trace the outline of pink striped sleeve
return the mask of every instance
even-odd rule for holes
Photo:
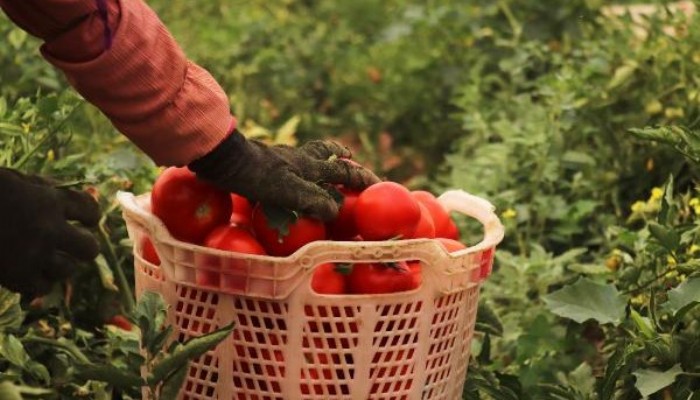
[[[172,36],[153,11],[141,0],[105,0],[108,4],[110,26],[113,36],[110,49],[105,49],[104,32],[104,21],[100,20],[94,2],[86,0],[0,0],[2,6],[11,18],[31,33],[37,34],[42,24],[40,14],[52,17],[54,37],[45,37],[42,53],[49,62],[64,72],[67,78],[77,91],[98,108],[111,120],[115,127],[160,165],[184,165],[213,149],[236,125],[235,118],[231,115],[227,95],[207,71],[188,60]],[[81,17],[70,16],[71,21],[62,27],[56,16],[69,13],[65,7],[74,7],[87,14]],[[13,8],[15,2],[35,3],[33,13],[29,13],[24,5]],[[36,13],[36,7],[41,8],[41,14]]]

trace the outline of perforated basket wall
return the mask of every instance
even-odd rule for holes
[[[304,400],[358,399],[385,400],[440,399],[451,400],[460,399],[465,380],[481,282],[490,274],[495,246],[503,239],[503,229],[489,202],[461,191],[449,191],[438,198],[448,210],[464,213],[478,220],[484,225],[484,238],[479,244],[449,255],[436,241],[427,239],[386,242],[314,242],[287,258],[241,255],[192,245],[174,240],[159,220],[150,214],[149,195],[118,194],[130,236],[134,242],[137,296],[147,290],[161,293],[170,307],[168,317],[181,341],[211,331],[234,321],[235,331],[214,350],[192,362],[179,399]],[[365,262],[420,260],[424,280],[420,288],[407,292],[379,295],[318,295],[310,289],[310,279],[315,267],[328,262]],[[140,246],[143,235],[149,235],[159,254],[162,264],[158,267],[142,259]]]

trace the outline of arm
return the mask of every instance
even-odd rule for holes
[[[90,102],[96,106],[111,120],[115,127],[160,165],[184,165],[206,154],[217,146],[235,127],[236,122],[230,111],[226,94],[207,71],[188,60],[169,32],[153,11],[141,0],[0,0],[0,6],[14,22],[33,35],[43,39],[42,53],[49,62],[64,72],[71,85]]]
[[[332,219],[338,213],[338,205],[320,183],[342,184],[354,188],[363,188],[379,180],[372,172],[337,158],[350,158],[350,151],[333,143],[312,142],[297,149],[281,146],[270,146],[245,138],[235,129],[236,121],[230,112],[226,94],[207,71],[188,60],[171,35],[152,10],[141,0],[0,0],[0,6],[22,28],[44,40],[41,52],[47,60],[63,71],[76,90],[108,116],[114,125],[157,163],[163,165],[186,165],[200,177],[225,190],[243,195],[251,200],[274,204],[327,220]]]

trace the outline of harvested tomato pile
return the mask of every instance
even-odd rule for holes
[[[465,249],[465,245],[459,241],[459,233],[455,222],[432,193],[425,191],[411,191],[399,183],[386,181],[375,184],[361,191],[355,191],[339,186],[331,188],[339,204],[339,213],[333,221],[324,222],[291,210],[284,210],[253,202],[235,193],[227,193],[197,178],[186,168],[171,167],[163,171],[154,184],[151,196],[152,213],[161,220],[175,239],[211,248],[246,254],[282,257],[289,256],[308,243],[325,240],[342,241],[381,241],[426,238],[439,240],[449,252]],[[387,263],[332,263],[316,266],[311,284],[313,291],[324,294],[374,294],[407,291],[419,287],[422,280],[420,262],[410,260]],[[151,240],[146,237],[141,245],[144,259],[156,265],[161,263]],[[203,271],[197,275],[197,284],[204,286],[218,286],[218,277]]]

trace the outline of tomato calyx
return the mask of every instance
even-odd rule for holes
[[[410,269],[406,262],[399,262],[394,261],[390,262],[382,263],[386,268],[390,268],[395,270],[399,272],[406,273],[410,272]]]
[[[211,207],[206,203],[204,203],[197,207],[195,211],[195,216],[198,218],[206,218],[209,214],[211,211]]]
[[[352,271],[353,265],[352,263],[335,263],[335,265],[334,270],[338,273],[345,276],[349,275]]]
[[[289,226],[295,223],[299,220],[300,216],[296,211],[294,211],[280,207],[267,204],[261,204],[263,212],[267,221],[268,226],[278,232],[278,240],[281,244],[283,242],[283,238],[289,235]]]

